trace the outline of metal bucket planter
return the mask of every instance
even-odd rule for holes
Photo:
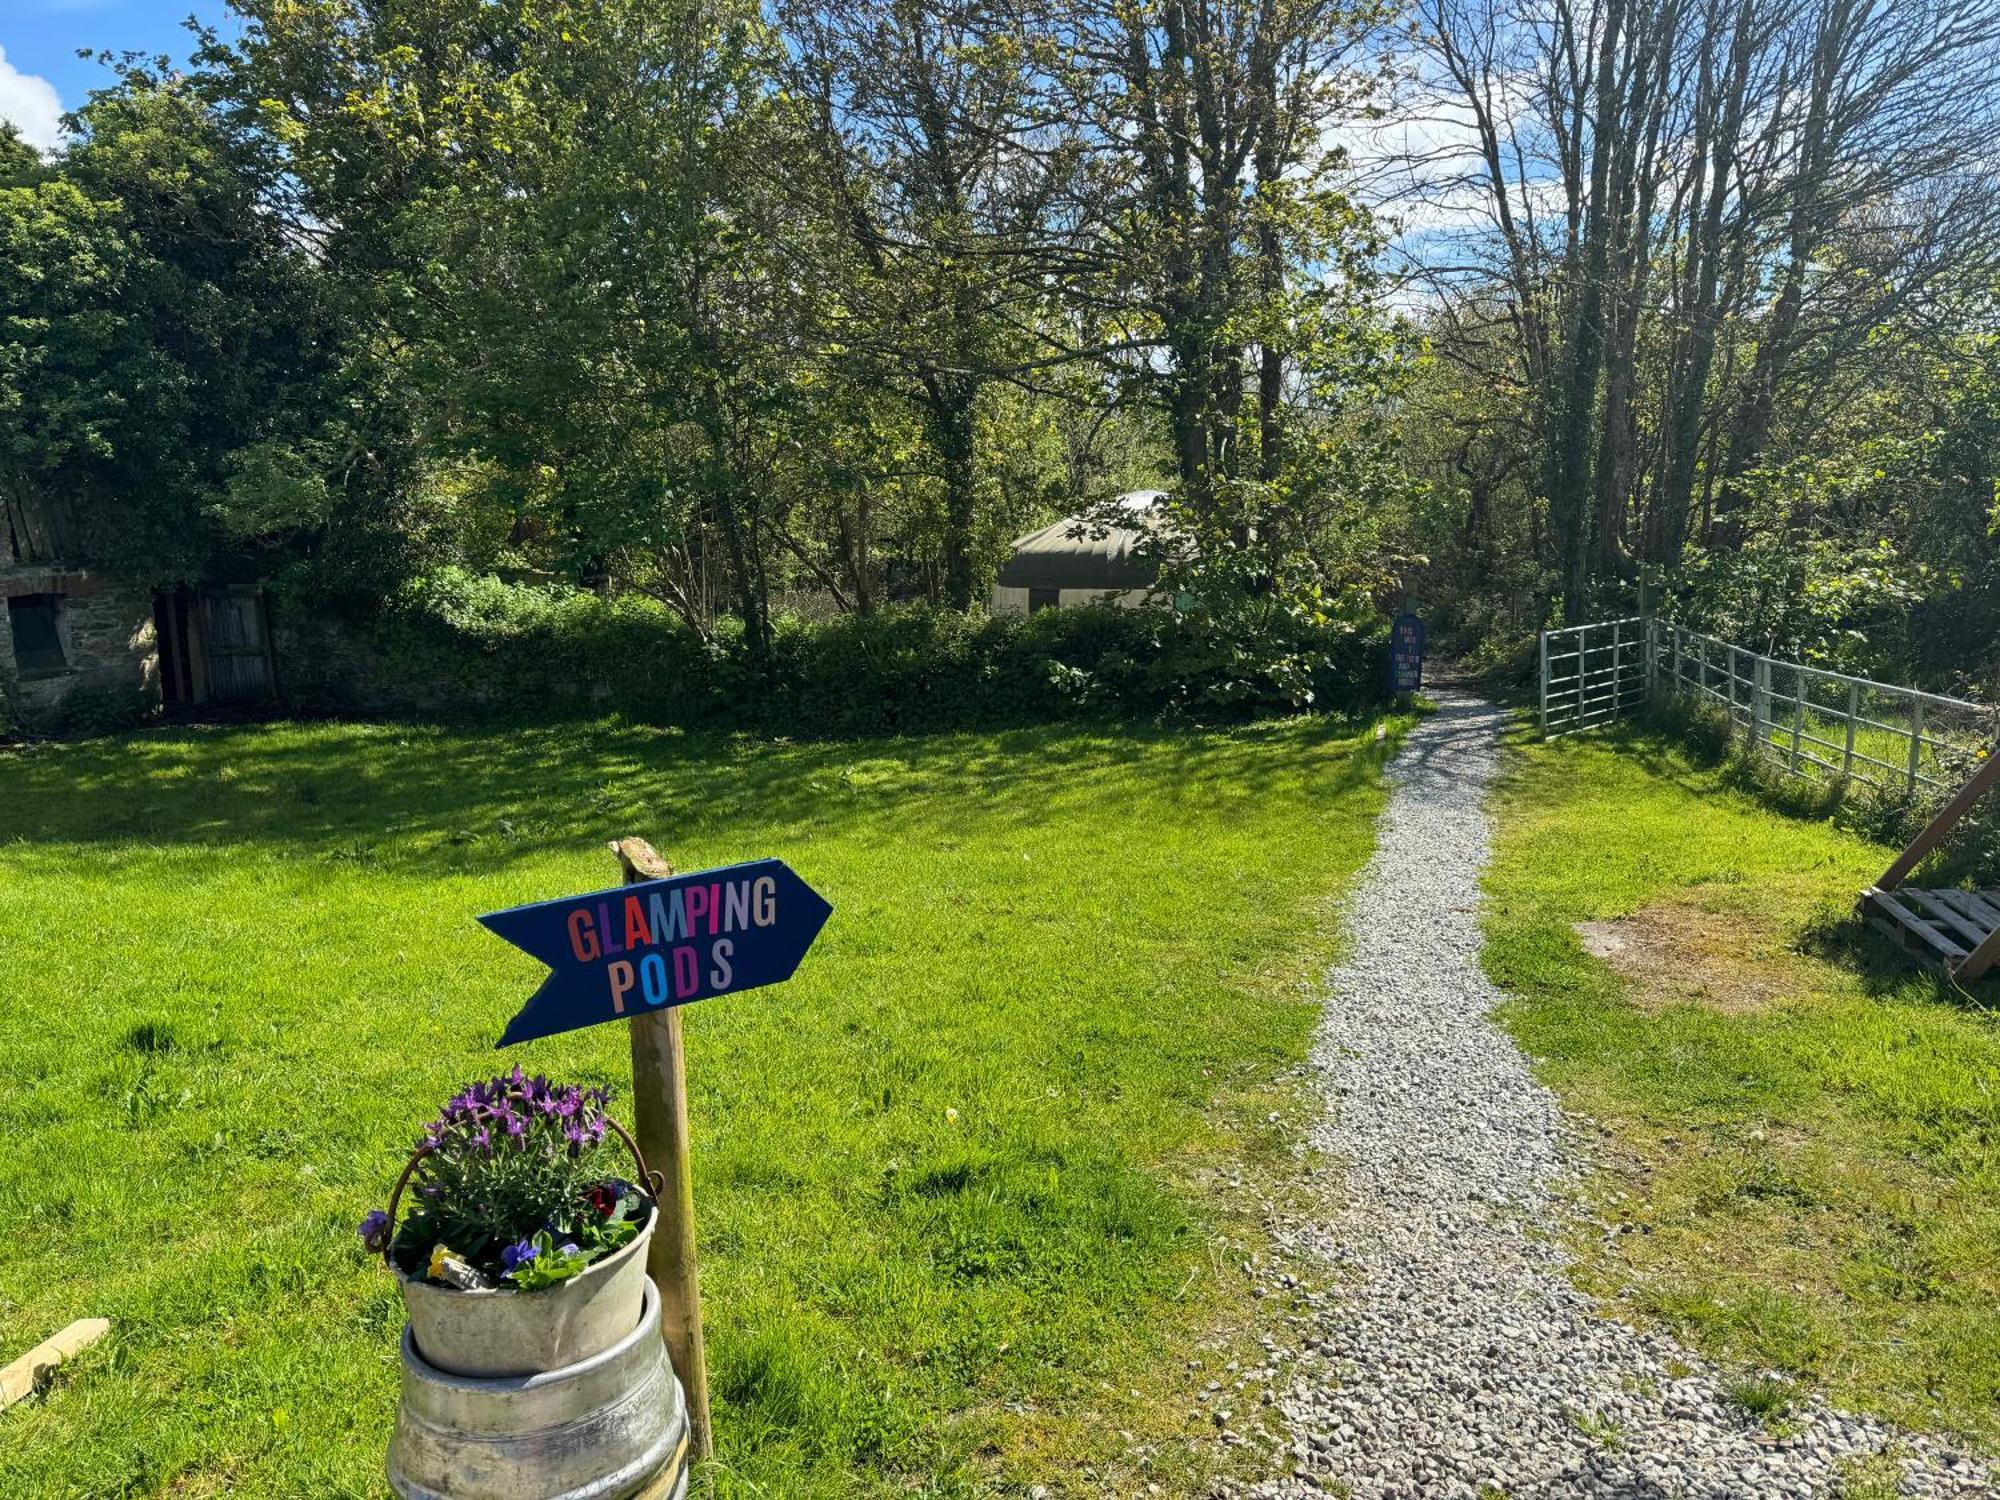
[[[387,1465],[389,1484],[403,1500],[682,1500],[686,1493],[687,1417],[682,1389],[669,1364],[661,1334],[659,1294],[649,1279],[642,1277],[642,1313],[637,1326],[610,1348],[567,1367],[525,1377],[477,1379],[448,1374],[425,1361],[409,1328],[402,1341],[402,1392]]]
[[[419,1150],[406,1166],[390,1199],[383,1255],[400,1285],[417,1351],[430,1366],[445,1373],[482,1378],[527,1376],[577,1365],[624,1339],[639,1321],[646,1285],[646,1249],[658,1221],[657,1205],[651,1205],[641,1230],[629,1244],[556,1286],[527,1291],[509,1288],[459,1289],[409,1277],[396,1267],[391,1252],[397,1211],[403,1192],[427,1152]],[[638,1180],[657,1190],[657,1183],[631,1137],[614,1122],[607,1122],[629,1149],[638,1168]]]
[[[526,1292],[504,1288],[464,1290],[437,1285],[397,1273],[418,1352],[430,1365],[448,1373],[478,1377],[524,1376],[571,1366],[609,1348],[630,1333],[640,1318],[646,1283],[646,1251],[659,1215],[655,1206],[634,1239],[616,1252],[556,1286]]]

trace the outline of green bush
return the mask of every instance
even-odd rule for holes
[[[4,690],[0,688],[0,737],[11,732],[77,738],[86,738],[123,733],[139,727],[155,714],[157,707],[137,684],[88,682],[71,690],[53,706],[31,709],[24,705],[11,708]]]
[[[975,728],[1083,717],[1235,719],[1299,709],[1354,709],[1379,698],[1386,669],[1383,627],[1341,622],[1253,648],[1218,638],[1211,626],[1169,611],[1098,606],[1041,611],[1030,617],[969,615],[911,605],[819,622],[792,617],[779,620],[769,661],[758,663],[733,627],[709,642],[649,599],[505,582],[453,570],[414,582],[372,621],[348,626],[294,606],[280,632],[283,688],[294,709],[312,712],[522,720],[614,710],[641,721],[823,738]],[[1311,697],[1295,703],[1302,677]]]
[[[1650,717],[1658,730],[1682,742],[1691,760],[1700,767],[1713,770],[1729,760],[1735,747],[1735,727],[1727,710],[1707,701],[1698,701],[1684,694],[1659,697],[1650,707]]]

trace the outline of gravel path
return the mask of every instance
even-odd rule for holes
[[[1899,1477],[1903,1495],[1994,1495],[1985,1473],[1940,1445],[1811,1403],[1787,1436],[1773,1436],[1725,1398],[1717,1372],[1667,1338],[1600,1317],[1570,1283],[1549,1231],[1561,1228],[1564,1158],[1577,1150],[1556,1102],[1487,1013],[1501,998],[1478,968],[1480,876],[1489,848],[1484,801],[1504,716],[1481,701],[1446,692],[1391,767],[1393,793],[1376,852],[1350,909],[1351,956],[1336,973],[1313,1059],[1330,1103],[1313,1143],[1345,1167],[1344,1205],[1331,1223],[1279,1224],[1280,1244],[1343,1283],[1338,1294],[1307,1293],[1271,1269],[1263,1295],[1286,1307],[1293,1347],[1270,1342],[1271,1363],[1211,1395],[1216,1406],[1258,1397],[1278,1407],[1291,1442],[1270,1452],[1273,1477],[1250,1492],[1263,1500],[1335,1493],[1363,1497],[1609,1497],[1649,1500],[1838,1495],[1857,1464],[1888,1450],[1867,1472]]]

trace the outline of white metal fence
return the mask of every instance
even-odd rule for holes
[[[1688,696],[1723,711],[1754,749],[1798,776],[1840,776],[1900,795],[1955,787],[1965,779],[1974,757],[2000,733],[2000,709],[1786,661],[1706,635],[1653,620],[1629,619],[1544,633],[1542,640],[1540,727],[1553,737],[1629,717],[1653,694]]]

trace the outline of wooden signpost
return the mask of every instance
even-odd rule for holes
[[[1390,689],[1394,695],[1404,696],[1420,691],[1425,650],[1425,628],[1422,619],[1413,613],[1406,612],[1393,621],[1390,646]]]
[[[482,925],[550,966],[551,974],[507,1027],[498,1045],[504,1046],[608,1021],[630,1020],[635,1139],[659,1179],[660,1225],[649,1244],[648,1271],[660,1294],[662,1336],[685,1394],[694,1456],[705,1459],[712,1450],[696,1256],[683,1038],[680,1005],[789,980],[833,909],[780,860],[770,859],[679,876],[643,838],[624,838],[609,845],[625,876],[621,887],[482,915]]]

